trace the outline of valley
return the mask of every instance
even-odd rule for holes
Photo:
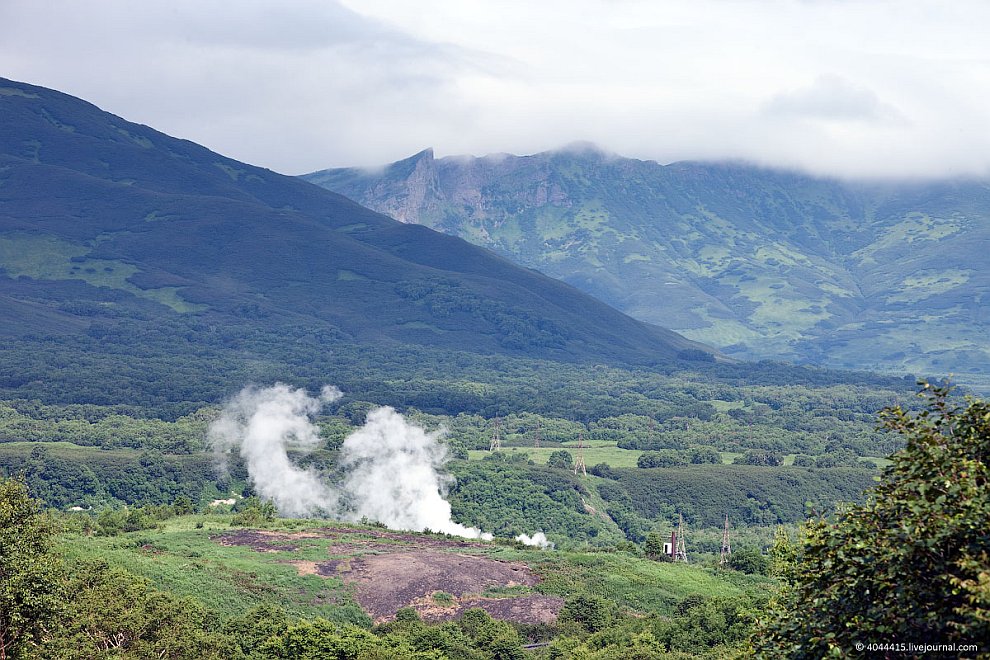
[[[880,194],[745,167],[629,161],[584,148],[523,158],[436,160],[426,152],[375,175],[348,169],[309,177],[379,211],[297,178],[239,162],[46,88],[0,79],[0,563],[0,657],[341,658],[353,659],[664,658],[739,656],[774,638],[792,615],[775,611],[814,570],[810,543],[885,504],[871,489],[915,482],[914,461],[941,476],[949,459],[966,470],[933,486],[942,502],[967,507],[946,539],[981,529],[985,460],[982,404],[914,378],[968,360],[959,381],[977,387],[985,369],[984,321],[969,300],[986,275],[963,264],[980,259],[982,186]],[[982,577],[968,536],[964,552],[953,554],[956,601]],[[947,196],[958,200],[957,213],[938,210]],[[677,536],[686,556],[663,548]]]

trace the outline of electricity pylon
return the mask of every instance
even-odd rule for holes
[[[500,420],[497,415],[494,420],[494,426],[490,446],[490,453],[501,449],[500,426]]]
[[[574,473],[576,474],[580,471],[583,476],[587,476],[586,466],[584,456],[583,433],[579,433],[578,446],[578,455],[574,465]]]
[[[729,538],[729,533],[728,518],[726,513],[725,519],[720,557],[720,565],[724,565],[728,563],[732,551]]]
[[[674,552],[674,562],[681,561],[686,563],[688,562],[684,537],[683,524],[683,516],[679,514],[679,522],[676,536],[677,536],[676,546]]]

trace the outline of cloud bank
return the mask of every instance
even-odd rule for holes
[[[990,24],[990,4],[977,0],[946,3],[935,0],[677,0],[661,3],[640,0],[496,1],[300,0],[289,4],[247,0],[50,1],[8,0],[0,4],[0,68],[6,76],[67,91],[122,116],[198,142],[233,157],[288,173],[391,162],[433,145],[439,155],[536,152],[587,139],[619,154],[667,162],[686,159],[739,159],[845,177],[940,177],[988,174],[990,135],[984,128],[990,107],[990,45],[983,26]]]

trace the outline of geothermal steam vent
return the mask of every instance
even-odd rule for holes
[[[318,398],[283,384],[265,388],[246,387],[225,406],[219,418],[209,426],[208,442],[221,460],[235,450],[246,463],[252,485],[261,497],[273,501],[281,515],[330,517],[345,521],[375,520],[395,529],[421,531],[427,529],[470,538],[492,539],[491,535],[451,521],[451,505],[443,498],[451,479],[440,471],[447,458],[447,448],[440,442],[441,432],[428,433],[389,407],[376,408],[368,414],[365,425],[346,437],[340,452],[340,466],[345,472],[341,482],[333,484],[313,469],[302,469],[291,461],[287,450],[312,451],[322,442],[312,419],[324,405],[343,396],[338,388],[326,385]]]

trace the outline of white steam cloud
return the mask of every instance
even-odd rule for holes
[[[451,478],[439,472],[447,457],[447,447],[439,442],[441,433],[427,433],[421,428],[409,423],[392,408],[382,407],[369,412],[365,425],[347,437],[342,447],[341,464],[348,472],[343,488],[353,500],[356,516],[380,521],[392,528],[437,531],[466,537],[492,539],[490,535],[451,521],[451,505],[442,497]]]
[[[286,451],[291,448],[310,452],[321,443],[318,430],[308,418],[318,412],[323,404],[341,398],[340,390],[330,386],[324,387],[319,399],[310,397],[303,389],[292,389],[283,383],[265,389],[245,388],[225,406],[220,417],[211,424],[208,430],[208,442],[222,459],[231,450],[238,449],[247,466],[252,483],[261,497],[273,501],[279,511],[291,516],[329,514],[338,508],[338,494],[313,470],[304,470],[292,463]]]
[[[521,534],[515,537],[515,540],[520,542],[526,545],[538,547],[542,549],[554,549],[554,543],[549,541],[543,532],[537,532],[531,537],[524,533]]]
[[[333,486],[314,470],[304,470],[293,463],[287,453],[289,449],[312,451],[320,442],[318,430],[311,420],[324,404],[340,398],[341,392],[335,387],[325,386],[319,398],[310,397],[304,390],[278,384],[268,388],[246,388],[226,405],[219,418],[209,426],[208,442],[222,459],[229,451],[238,451],[245,461],[252,484],[261,497],[272,500],[281,514],[292,516],[327,516],[354,521],[366,518],[380,522],[394,529],[442,532],[470,538],[492,539],[491,535],[451,521],[451,505],[443,498],[451,478],[440,471],[447,458],[447,448],[439,441],[441,433],[429,433],[409,422],[393,409],[384,406],[368,413],[366,424],[346,438],[341,449],[340,464],[346,475],[340,485]]]

